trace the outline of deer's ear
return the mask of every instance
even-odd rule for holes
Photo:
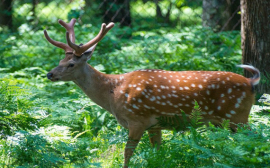
[[[91,47],[86,51],[85,51],[83,55],[86,59],[86,60],[90,60],[93,53],[97,44],[95,44],[95,45]]]

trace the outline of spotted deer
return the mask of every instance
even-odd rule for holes
[[[229,119],[231,128],[236,130],[238,123],[247,124],[250,110],[254,101],[254,86],[259,83],[260,77],[260,72],[252,66],[246,65],[239,66],[249,71],[255,75],[251,78],[246,78],[240,75],[230,72],[218,71],[169,71],[152,69],[140,70],[118,75],[106,74],[99,72],[86,62],[90,59],[97,44],[115,24],[111,23],[107,25],[103,23],[100,31],[96,37],[83,45],[75,45],[74,23],[77,21],[73,18],[68,24],[59,19],[59,23],[67,30],[66,35],[67,44],[61,42],[55,41],[49,37],[46,30],[44,30],[44,35],[49,42],[54,45],[65,50],[65,58],[60,61],[59,65],[47,74],[47,78],[52,81],[72,81],[81,88],[88,97],[97,104],[111,113],[123,127],[129,130],[128,140],[126,146],[124,154],[124,167],[128,167],[128,163],[135,148],[146,129],[150,135],[150,142],[154,145],[160,146],[161,142],[161,130],[171,128],[162,128],[158,122],[158,117],[170,117],[177,116],[182,117],[181,111],[184,111],[186,116],[189,116],[196,101],[202,109],[203,122],[208,123],[210,122],[216,125],[220,124],[225,119]]]

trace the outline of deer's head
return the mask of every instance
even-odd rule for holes
[[[50,71],[47,75],[47,78],[51,80],[52,81],[69,81],[73,80],[81,74],[84,66],[91,57],[95,48],[97,44],[106,34],[114,25],[114,23],[110,23],[107,25],[104,23],[102,24],[101,29],[99,33],[96,37],[85,44],[77,45],[75,43],[75,38],[74,27],[76,20],[77,19],[73,19],[68,23],[63,22],[65,21],[59,20],[59,23],[67,30],[66,34],[67,44],[60,42],[54,40],[50,38],[46,30],[44,30],[44,34],[46,38],[49,42],[57,47],[62,48],[65,52],[65,58],[59,62],[59,65],[55,68]]]

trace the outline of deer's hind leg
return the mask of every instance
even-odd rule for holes
[[[157,149],[159,149],[161,144],[162,138],[162,134],[161,130],[148,130],[149,137],[150,143],[151,143],[153,147],[157,147]]]

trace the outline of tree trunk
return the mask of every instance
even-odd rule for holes
[[[12,29],[12,0],[2,0],[0,3],[0,26],[6,26],[10,29]]]
[[[172,6],[173,5],[171,1],[168,7],[167,11],[165,15],[162,14],[162,12],[161,8],[159,4],[159,0],[155,0],[154,3],[155,1],[156,9],[156,18],[158,23],[166,23],[170,24],[170,17]]]
[[[105,0],[101,7],[103,17],[103,21],[106,23],[113,22],[119,22],[120,24],[120,26],[131,26],[131,22],[130,7],[130,0]]]
[[[257,89],[257,93],[270,93],[270,82],[269,84],[270,76],[270,25],[270,0],[241,0],[241,14],[242,26],[241,30],[242,42],[242,60],[243,64],[251,64],[256,67],[261,71],[261,77],[262,75],[261,81]],[[246,71],[244,76],[251,76]]]
[[[204,27],[210,27],[215,31],[223,31],[240,30],[240,21],[241,17],[238,13],[240,10],[240,0],[203,0],[203,12],[202,16],[203,24]]]

